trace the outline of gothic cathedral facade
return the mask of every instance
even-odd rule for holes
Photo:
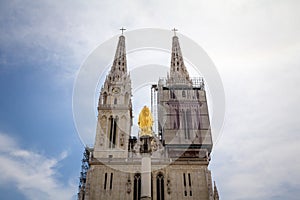
[[[206,94],[202,78],[191,78],[185,66],[178,38],[175,34],[172,39],[172,50],[170,71],[166,78],[159,79],[157,85],[152,86],[156,93],[157,109],[156,121],[158,130],[155,134],[152,146],[154,150],[151,156],[151,193],[151,200],[179,200],[184,199],[219,200],[218,191],[212,180],[211,173],[208,168],[212,146],[212,140]],[[86,150],[88,155],[87,160],[86,173],[79,189],[78,200],[97,200],[116,199],[137,200],[142,199],[141,192],[143,185],[141,179],[141,155],[139,151],[140,139],[130,135],[133,121],[131,80],[127,67],[125,40],[123,33],[119,38],[113,64],[101,89],[98,106],[98,119],[94,147]]]

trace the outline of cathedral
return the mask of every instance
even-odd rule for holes
[[[132,134],[133,119],[131,78],[127,66],[125,37],[123,33],[119,38],[112,66],[101,88],[98,105],[98,116],[94,148],[86,148],[84,155],[78,196],[78,200],[96,200],[117,199],[136,200],[142,199],[165,200],[198,199],[203,200],[219,200],[217,188],[213,183],[211,173],[208,167],[213,144],[212,139],[204,80],[200,77],[190,77],[185,65],[181,50],[178,36],[174,35],[171,39],[172,43],[170,69],[165,78],[160,78],[150,89],[155,94],[156,108],[150,110],[147,105],[141,110],[138,119],[139,131],[137,137]],[[152,127],[155,123],[157,128]],[[150,112],[156,110],[155,114]]]

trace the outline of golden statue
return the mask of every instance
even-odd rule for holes
[[[140,128],[140,136],[144,136],[149,135],[147,136],[152,136],[152,130],[153,120],[152,115],[148,107],[146,106],[145,105],[139,115],[139,117],[138,124]]]

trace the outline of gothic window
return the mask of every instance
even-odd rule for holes
[[[176,118],[177,126],[176,128],[179,129],[180,125],[180,123],[179,110],[177,109],[175,109],[176,114]]]
[[[186,115],[186,111],[184,109],[183,112],[183,126],[185,137],[186,140],[187,138],[187,129],[186,131],[187,127]]]
[[[103,94],[103,104],[107,104],[107,93],[105,91]]]
[[[114,99],[114,104],[117,104],[117,98]]]
[[[179,109],[173,108],[177,106],[173,106],[171,107],[170,105],[170,113],[171,111],[170,118],[170,124],[169,128],[172,129],[176,130],[177,128],[178,130],[178,123],[177,116],[178,112],[177,110]]]
[[[113,133],[113,138],[112,143],[113,141],[113,146],[117,145],[116,144],[117,130],[117,125],[118,117],[115,118],[114,128],[113,126],[114,130],[113,128],[114,135]]]
[[[125,104],[128,104],[129,100],[129,94],[127,92],[125,95]]]
[[[153,184],[154,186],[153,179],[153,173],[151,171],[151,197],[153,197]]]
[[[186,93],[183,89],[182,93],[182,97],[186,97]]]
[[[175,94],[173,90],[170,90],[170,97],[171,99],[175,99]]]
[[[134,189],[133,196],[133,200],[139,200],[141,196],[141,174],[137,173],[136,173],[134,177]]]
[[[191,114],[190,110],[184,110],[183,116],[184,130],[185,135],[185,139],[190,139],[190,128]]]
[[[184,196],[187,196],[186,183],[186,175],[187,174],[183,173],[183,178],[184,192]]]
[[[113,177],[113,173],[111,173],[110,182],[110,190],[112,190]]]
[[[109,138],[109,148],[112,148],[112,142],[113,134],[114,120],[111,116],[109,119],[110,123],[110,127]]]
[[[192,130],[193,129],[193,125],[192,122],[193,122],[191,110],[189,109],[187,109],[187,118],[188,126],[188,130]]]
[[[110,140],[109,147],[111,148],[115,148],[116,142],[117,122],[117,118],[113,118],[111,115],[110,120],[110,127],[109,142]]]
[[[200,124],[201,126],[200,121],[200,115],[199,110],[196,110],[197,120],[197,127],[198,125],[197,129],[200,130],[201,128]]]
[[[107,178],[107,173],[105,173],[104,184],[104,190],[106,190]]]
[[[159,173],[156,178],[157,196],[157,200],[164,200],[164,178],[163,174]]]
[[[192,196],[192,192],[191,183],[191,177],[189,172],[188,175],[189,184],[190,192],[190,196]]]

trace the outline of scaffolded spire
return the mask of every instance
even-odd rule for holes
[[[176,35],[177,28],[176,30],[175,28],[171,30],[174,31],[174,35],[172,39],[172,51],[171,60],[170,75],[170,79],[174,81],[171,82],[183,83],[185,82],[187,83],[191,83],[188,72],[184,64],[183,58],[181,50],[179,43],[179,39]]]

